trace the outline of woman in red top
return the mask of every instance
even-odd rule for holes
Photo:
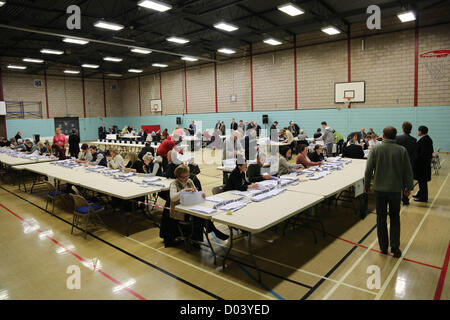
[[[57,145],[63,150],[64,154],[65,154],[67,142],[66,137],[65,135],[61,133],[61,129],[60,128],[56,128],[55,133],[56,133],[54,137],[53,138],[53,145]]]
[[[323,165],[322,164],[322,162],[311,162],[308,156],[308,148],[307,146],[302,144],[301,146],[300,144],[299,151],[300,151],[296,159],[296,164],[301,164],[306,168],[313,166]]]

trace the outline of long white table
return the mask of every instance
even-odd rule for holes
[[[40,159],[30,159],[14,157],[11,156],[3,153],[0,153],[0,162],[5,164],[6,165],[11,167],[20,165],[36,163],[41,163],[55,161],[59,159],[49,157]]]

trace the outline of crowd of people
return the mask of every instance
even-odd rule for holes
[[[278,172],[269,172],[263,170],[267,157],[260,148],[257,140],[261,133],[261,128],[256,121],[242,121],[237,122],[233,119],[230,126],[231,134],[225,139],[223,147],[223,160],[236,159],[236,165],[223,187],[224,190],[237,190],[244,191],[257,188],[256,182],[270,179],[314,166],[321,166],[328,157],[335,155],[351,158],[361,159],[365,157],[364,150],[370,150],[366,172],[365,187],[366,193],[370,188],[370,183],[373,175],[377,206],[378,236],[382,252],[386,254],[388,245],[386,224],[387,204],[391,218],[391,245],[394,256],[400,256],[399,241],[399,219],[400,197],[404,205],[409,205],[409,194],[413,187],[413,178],[419,182],[419,192],[412,197],[419,202],[428,202],[428,189],[427,184],[431,179],[431,161],[433,153],[433,143],[428,134],[428,129],[425,125],[418,128],[419,141],[411,136],[412,124],[405,121],[402,126],[403,135],[397,135],[396,129],[392,127],[384,128],[381,138],[371,129],[366,133],[364,128],[357,132],[350,133],[345,141],[342,135],[323,121],[311,140],[298,124],[291,122],[285,127],[278,131],[278,122],[274,121],[270,128],[270,140],[284,144],[272,156],[278,156]],[[11,140],[0,138],[0,147],[6,147],[23,152],[49,155],[62,160],[69,156],[75,158],[86,166],[103,166],[148,176],[163,176],[174,179],[169,191],[159,193],[166,202],[160,233],[166,246],[175,246],[181,231],[176,220],[180,220],[173,207],[179,203],[181,191],[195,192],[203,190],[197,175],[200,171],[197,164],[183,165],[178,156],[184,154],[178,145],[184,135],[196,135],[196,125],[193,121],[188,129],[181,130],[178,125],[171,136],[166,129],[162,132],[153,132],[149,136],[162,142],[155,150],[146,138],[144,149],[138,154],[131,152],[127,154],[128,163],[114,147],[106,152],[94,145],[82,144],[80,149],[80,137],[75,129],[68,138],[57,128],[51,144],[40,142],[36,144],[28,139],[22,140],[22,133],[18,132]],[[193,240],[203,240],[202,226],[203,220],[185,216],[181,219],[193,219],[194,229]],[[222,141],[219,137],[225,135],[224,122],[218,120],[209,142]],[[210,232],[214,231],[219,238],[224,239],[228,237],[215,228],[209,221],[207,228]],[[133,133],[132,125],[125,127],[122,132]],[[105,133],[103,125],[99,130],[99,135]],[[141,135],[147,134],[146,130],[140,130]],[[295,152],[295,161],[291,161]]]

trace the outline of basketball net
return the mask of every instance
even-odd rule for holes
[[[346,108],[350,108],[349,107],[353,98],[351,97],[344,97],[345,101],[344,102],[346,106]]]
[[[421,54],[420,57],[426,67],[428,73],[433,80],[440,80],[446,77],[448,61],[450,56],[450,50],[434,50],[436,51],[431,51]]]

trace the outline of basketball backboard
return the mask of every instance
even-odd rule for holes
[[[350,97],[352,103],[359,102],[365,102],[365,81],[359,82],[353,82],[335,83],[335,103],[347,103]]]

